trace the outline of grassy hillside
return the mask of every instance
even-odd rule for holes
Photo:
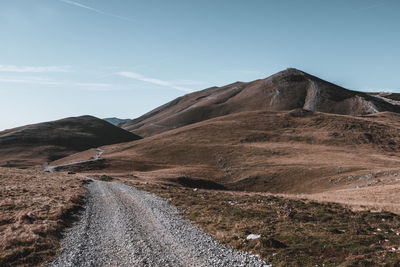
[[[254,191],[266,191],[276,193],[317,193],[333,189],[353,188],[357,186],[364,186],[371,181],[377,184],[389,184],[396,181],[393,175],[399,173],[399,161],[400,129],[396,123],[391,122],[400,115],[392,113],[380,113],[380,115],[357,117],[312,112],[301,110],[295,110],[287,112],[275,112],[259,111],[234,114],[191,125],[133,142],[102,147],[105,151],[102,157],[108,161],[106,171],[113,173],[133,172],[151,179],[174,182],[180,182],[176,178],[183,177],[196,181],[211,181],[228,189]],[[85,153],[73,155],[76,161]]]
[[[25,126],[0,132],[0,166],[7,167],[27,167],[44,164],[51,161],[82,151],[99,146],[136,140],[141,138],[133,134],[118,127],[112,125],[100,119],[90,116],[83,116],[79,117],[73,117],[60,120],[30,125]]]

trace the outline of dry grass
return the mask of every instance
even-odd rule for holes
[[[23,170],[4,168],[0,168],[0,266],[29,266],[41,264],[56,254],[59,247],[59,242],[63,229],[69,225],[73,219],[72,213],[80,208],[84,192],[83,183],[83,179],[76,176],[61,174],[54,174],[44,173],[40,170]]]
[[[183,211],[185,217],[201,227],[205,231],[224,244],[234,248],[256,254],[275,266],[394,266],[400,264],[400,250],[398,249],[400,241],[400,216],[387,212],[373,213],[365,211],[353,211],[338,204],[328,203],[319,203],[307,200],[290,199],[266,194],[207,190],[187,188],[165,184],[165,185],[145,183],[138,178],[119,179],[138,188],[155,193],[166,199]],[[254,240],[246,240],[247,235],[252,234],[261,234],[261,238]]]
[[[137,140],[139,137],[120,128],[112,125],[101,119],[90,116],[82,116],[78,117],[72,117],[59,120],[29,125],[0,132],[0,167],[11,167],[26,168],[45,164],[78,152],[104,145]]]
[[[370,187],[338,190],[315,194],[309,194],[297,195],[298,198],[305,198],[321,202],[333,202],[343,204],[349,206],[355,210],[390,211],[400,215],[400,184],[396,184],[382,185],[378,185]]]

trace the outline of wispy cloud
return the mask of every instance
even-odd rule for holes
[[[74,83],[75,85],[83,87],[110,87],[113,85],[106,83],[92,83],[88,82],[90,83]]]
[[[70,72],[73,70],[68,66],[24,66],[4,65],[0,65],[0,72],[7,72],[28,73],[39,73],[58,72]]]
[[[238,69],[240,70],[221,70],[222,73],[227,73],[244,74],[261,74],[262,72],[255,70],[249,70],[241,69],[243,70]]]
[[[81,8],[86,9],[93,12],[104,15],[127,21],[132,21],[130,22],[134,21],[130,18],[118,15],[100,10],[86,5],[84,5],[78,2],[69,0],[58,0],[61,2],[71,5]]]
[[[384,3],[380,3],[378,4],[371,5],[369,6],[361,7],[359,10],[359,11],[364,10],[366,10],[376,8],[384,5]]]
[[[0,83],[16,83],[27,84],[46,85],[58,85],[62,84],[62,83],[45,78],[37,77],[0,77]]]
[[[368,88],[363,88],[359,91],[367,92],[382,93],[392,93],[400,91],[398,90],[392,89],[372,88],[366,87]]]
[[[146,77],[140,74],[132,72],[128,72],[124,71],[125,72],[118,72],[117,74],[123,77],[130,78],[136,80],[153,84],[161,86],[167,87],[185,92],[191,92],[193,91],[189,89],[184,87],[178,86],[168,81],[162,80],[155,78]]]
[[[377,3],[371,5],[363,6],[355,10],[354,9],[354,13],[365,11],[371,9],[379,8],[380,7],[388,3],[383,2],[385,1],[381,1]]]
[[[13,84],[21,84],[38,85],[61,86],[66,86],[72,88],[84,88],[89,90],[104,91],[113,90],[114,86],[113,84],[105,83],[81,82],[77,82],[60,80],[56,80],[42,77],[33,76],[26,76],[22,77],[0,77],[0,83]]]

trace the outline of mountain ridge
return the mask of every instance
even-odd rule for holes
[[[240,112],[260,110],[280,111],[298,108],[314,111],[345,115],[357,116],[386,111],[400,113],[400,107],[381,97],[358,91],[349,90],[299,70],[290,68],[263,79],[247,82],[236,82],[220,87],[212,87],[185,95],[177,98],[137,118],[120,125],[122,128],[144,137],[149,136],[194,123],[217,117]]]

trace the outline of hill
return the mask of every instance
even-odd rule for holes
[[[0,166],[7,167],[26,167],[41,164],[65,157],[71,154],[104,145],[131,141],[139,139],[140,137],[124,130],[100,119],[90,116],[83,116],[79,117],[73,117],[55,121],[24,126],[0,132]]]
[[[164,105],[159,107],[140,117],[120,125],[123,128],[141,136],[149,136],[194,123],[217,117],[246,111],[265,110],[275,111],[290,110],[298,108],[315,111],[337,114],[357,116],[385,111],[400,112],[400,107],[390,99],[371,94],[348,90],[296,69],[287,69],[264,79],[248,82],[238,82],[221,87],[214,87],[182,96]]]
[[[315,193],[327,190],[368,186],[368,183],[382,184],[393,182],[395,178],[392,174],[398,173],[400,136],[399,114],[387,112],[357,117],[316,112],[299,109],[289,111],[260,111],[244,112],[220,117],[186,126],[137,141],[102,147],[105,151],[102,156],[108,163],[108,167],[101,172],[133,174],[148,181],[155,180],[162,183],[178,183],[186,186],[207,188],[258,191],[278,193]],[[79,159],[79,154],[74,157]]]

